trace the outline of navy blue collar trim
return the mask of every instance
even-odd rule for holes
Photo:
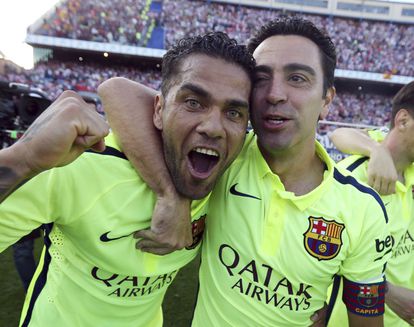
[[[357,159],[357,160],[348,166],[347,169],[348,170],[351,172],[353,171],[363,163],[367,160],[368,160],[368,157],[364,157]]]

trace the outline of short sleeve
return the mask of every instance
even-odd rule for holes
[[[350,235],[350,247],[348,255],[341,267],[340,273],[344,279],[344,285],[343,298],[348,310],[356,314],[367,316],[381,315],[384,311],[385,283],[385,278],[384,274],[386,263],[392,252],[393,241],[389,233],[388,224],[388,218],[385,211],[385,208],[381,200],[378,201],[373,198],[367,205],[365,210],[361,209],[361,214],[352,219],[362,219],[361,232],[357,235]]]

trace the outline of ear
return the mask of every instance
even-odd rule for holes
[[[411,117],[406,109],[400,109],[395,116],[394,120],[394,124],[396,128],[397,127],[399,131],[403,131],[408,127]]]
[[[153,122],[156,128],[161,131],[163,126],[162,121],[162,115],[164,104],[164,99],[162,95],[160,93],[156,95],[154,101],[154,107]]]
[[[329,112],[329,106],[332,102],[336,94],[336,90],[335,87],[331,86],[333,87],[328,88],[324,99],[323,100],[324,102],[321,113],[320,112],[319,119],[321,120],[325,119]]]

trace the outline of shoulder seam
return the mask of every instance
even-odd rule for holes
[[[351,172],[353,171],[363,163],[367,160],[368,160],[368,157],[361,157],[363,158],[359,158],[356,160],[346,168],[347,170]]]
[[[351,185],[361,192],[371,195],[378,203],[380,206],[383,212],[386,223],[388,223],[388,217],[385,206],[381,198],[378,193],[375,192],[372,188],[365,186],[361,184],[353,177],[349,175],[349,176],[342,175],[337,168],[334,168],[334,179],[338,181],[340,183],[345,185],[347,184]]]

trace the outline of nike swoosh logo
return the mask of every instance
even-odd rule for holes
[[[113,238],[109,238],[108,235],[111,232],[107,232],[105,233],[100,236],[100,240],[103,242],[108,242],[120,239],[126,237],[133,235],[131,234],[133,233],[126,235],[122,236]]]
[[[388,202],[383,205],[386,206],[391,202]]]
[[[252,198],[254,199],[261,200],[261,199],[255,196],[240,192],[236,190],[236,186],[239,184],[237,182],[236,184],[232,185],[230,189],[230,193],[237,196]]]

